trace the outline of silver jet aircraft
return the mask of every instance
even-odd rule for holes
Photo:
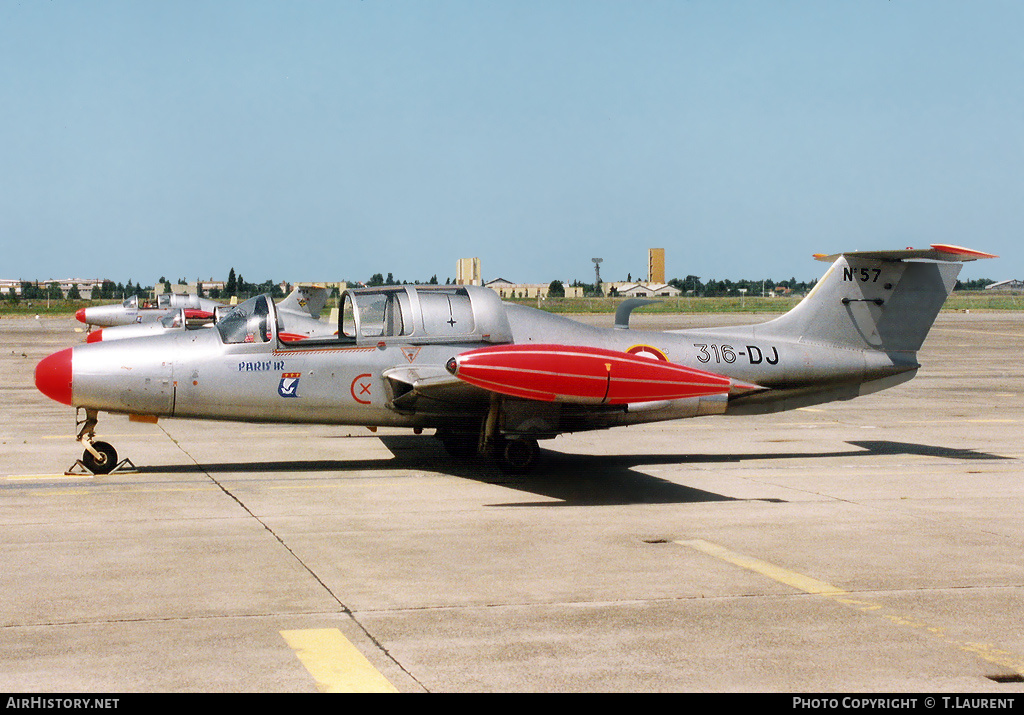
[[[141,300],[136,296],[130,296],[120,304],[85,307],[76,312],[76,318],[81,322],[91,326],[107,327],[156,322],[168,316],[173,316],[181,309],[206,312],[211,316],[216,307],[224,305],[215,301],[192,295],[160,294],[155,301]]]
[[[278,337],[286,342],[314,337],[324,337],[332,335],[337,331],[337,325],[319,319],[328,297],[328,291],[323,286],[300,286],[294,288],[291,293],[276,306],[281,330]],[[156,321],[113,326],[90,332],[87,338],[88,343],[156,335],[180,330],[212,327],[214,321],[231,307],[217,304],[213,312],[184,308],[172,312]]]
[[[629,302],[617,314],[616,328],[598,328],[524,306],[503,303],[491,289],[472,286],[409,286],[355,289],[344,292],[335,336],[284,341],[279,314],[270,298],[260,295],[226,311],[212,330],[182,331],[132,340],[83,344],[52,354],[37,365],[36,384],[43,393],[86,414],[77,437],[85,449],[81,463],[94,473],[107,473],[118,463],[115,449],[94,435],[99,411],[152,421],[160,417],[431,428],[451,454],[487,453],[497,457],[504,468],[516,472],[530,468],[538,457],[538,442],[563,433],[701,416],[762,414],[857,397],[907,382],[918,370],[917,352],[957,278],[961,262],[994,256],[954,246],[937,245],[921,250],[860,251],[819,257],[832,265],[801,303],[781,317],[757,325],[663,332],[628,329]]]

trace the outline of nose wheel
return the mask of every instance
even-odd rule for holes
[[[104,441],[96,440],[95,434],[98,412],[94,410],[86,410],[86,419],[80,423],[81,427],[76,440],[85,448],[82,458],[74,463],[65,473],[66,475],[83,474],[83,470],[95,475],[105,475],[117,470],[122,471],[135,470],[135,465],[128,459],[124,459],[118,462],[116,449],[110,444]]]
[[[83,453],[81,461],[82,465],[94,474],[107,474],[111,472],[117,464],[117,453],[113,446],[106,442],[100,441],[95,441],[91,443],[92,451],[87,448]]]

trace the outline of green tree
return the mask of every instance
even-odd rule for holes
[[[564,297],[565,295],[564,284],[558,280],[554,280],[549,284],[548,293],[549,297]]]
[[[234,268],[232,267],[229,272],[225,287],[225,294],[228,296],[232,296],[236,294],[238,287],[236,275]]]

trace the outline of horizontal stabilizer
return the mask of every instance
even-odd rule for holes
[[[996,255],[962,247],[946,244],[932,244],[929,249],[915,249],[911,248],[879,251],[852,251],[829,255],[823,254],[814,254],[814,258],[818,260],[831,263],[842,256],[891,261],[914,260],[928,260],[952,262],[960,262],[991,258],[998,258]]]

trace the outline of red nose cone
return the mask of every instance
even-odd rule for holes
[[[103,340],[102,335],[102,330],[97,330],[94,332],[89,333],[85,342],[90,343],[99,342]]]
[[[37,365],[35,373],[35,380],[37,388],[45,395],[58,402],[69,405],[72,403],[72,348],[67,348],[45,358]]]
[[[86,310],[85,308],[81,308],[76,312],[75,316],[77,320],[83,323],[87,323],[85,314]]]

